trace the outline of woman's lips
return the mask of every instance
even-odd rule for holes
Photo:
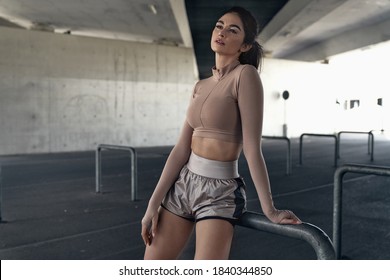
[[[218,39],[214,41],[216,42],[216,43],[220,45],[225,45],[225,44],[222,40]]]

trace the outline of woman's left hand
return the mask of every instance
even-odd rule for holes
[[[157,228],[158,220],[158,211],[156,210],[149,210],[149,208],[148,208],[141,222],[142,226],[142,228],[141,235],[144,241],[145,245],[151,245],[154,236],[155,236]]]
[[[266,216],[274,223],[281,224],[301,224],[302,222],[292,211],[288,210],[278,210],[276,209]]]

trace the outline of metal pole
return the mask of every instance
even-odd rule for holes
[[[341,137],[341,133],[343,132],[338,132],[337,136],[338,140],[337,145],[338,146],[337,153],[337,158],[340,158],[340,149],[341,151],[340,147],[340,144],[341,140],[340,142]]]
[[[95,155],[95,168],[96,178],[95,176],[96,184],[96,193],[100,193],[102,192],[101,189],[101,148],[102,147],[98,146]]]
[[[335,248],[336,254],[336,258],[340,259],[341,255],[342,241],[342,191],[343,185],[342,181],[343,177],[347,172],[378,175],[385,176],[390,176],[390,167],[373,166],[365,165],[349,164],[340,167],[335,171],[334,178],[334,195],[333,202],[334,200],[333,209],[333,241]]]
[[[338,163],[338,159],[337,155],[339,154],[339,141],[336,135],[333,135],[335,140],[335,144],[334,159],[334,167],[337,167]]]
[[[138,177],[137,160],[137,156],[136,152],[134,148],[130,148],[131,158],[131,200],[134,201],[137,199],[138,195]]]
[[[302,161],[303,145],[303,139],[304,135],[303,133],[300,137],[300,143],[299,147],[300,145],[299,152],[299,164],[302,165]]]
[[[299,225],[282,225],[273,223],[267,219],[264,215],[247,211],[249,212],[244,213],[240,219],[238,225],[257,230],[270,233],[302,240],[310,244],[314,250],[317,256],[317,259],[324,260],[335,260],[335,253],[334,248],[330,239],[326,234],[326,233],[316,226],[308,223],[303,223]]]
[[[343,191],[342,185],[343,181],[342,181],[345,171],[344,167],[341,167],[336,170],[334,177],[333,203],[333,242],[336,254],[336,259],[341,259],[341,234],[342,226],[341,228],[342,222],[342,189]]]
[[[371,162],[374,161],[374,135],[371,130],[369,133],[368,142],[368,146],[369,152],[371,155],[371,159],[370,157]]]
[[[371,131],[369,132],[368,143],[368,153],[370,153],[372,148],[371,145],[371,143],[373,143],[372,139],[373,135]]]

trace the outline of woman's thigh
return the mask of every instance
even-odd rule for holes
[[[194,223],[171,213],[163,208],[160,209],[160,210],[158,223],[156,233],[152,240],[151,245],[146,247],[145,252],[144,259],[152,259],[156,260],[171,259],[177,259],[185,246],[193,230]]]
[[[229,222],[225,220],[219,219],[208,219],[197,222],[196,227],[196,246],[195,259],[215,259],[220,260],[229,258],[230,251],[234,230],[233,225]]]

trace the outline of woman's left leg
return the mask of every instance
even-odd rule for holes
[[[196,227],[196,246],[195,259],[201,260],[208,259],[220,260],[229,258],[230,251],[234,230],[233,225],[229,222],[225,220],[221,219],[205,219],[197,222]]]

